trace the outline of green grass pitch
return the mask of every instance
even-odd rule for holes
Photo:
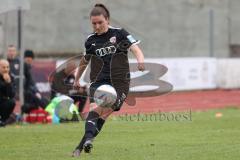
[[[240,109],[235,108],[214,110],[202,112],[193,112],[190,119],[184,118],[180,120],[143,120],[138,120],[136,117],[131,120],[123,117],[111,118],[104,127],[102,133],[98,136],[94,142],[94,147],[91,154],[84,154],[78,159],[87,160],[227,160],[236,160],[240,159]],[[70,156],[74,148],[79,141],[83,133],[84,122],[77,123],[54,125],[16,125],[8,126],[4,128],[0,128],[0,160],[68,160],[77,159]],[[220,112],[224,115],[220,118],[216,118],[214,114]]]

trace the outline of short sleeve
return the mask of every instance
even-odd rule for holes
[[[135,39],[131,34],[124,29],[122,29],[121,28],[120,33],[124,41],[126,41],[128,44],[128,49],[131,45],[140,43],[140,41]]]

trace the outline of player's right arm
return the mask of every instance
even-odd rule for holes
[[[91,58],[92,52],[93,52],[92,49],[92,45],[89,41],[89,39],[90,35],[87,40],[85,42],[85,49],[86,51],[84,56],[80,59],[80,63],[77,71],[74,83],[73,86],[75,87],[73,88],[80,89],[80,93],[81,92],[81,88],[82,88],[79,82],[79,80],[81,77],[87,66],[88,65]]]
[[[76,88],[80,88],[81,86],[79,82],[79,80],[81,77],[89,62],[85,60],[85,59],[84,55],[80,60],[80,62],[76,75],[74,83],[74,87]]]

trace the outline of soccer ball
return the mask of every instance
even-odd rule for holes
[[[116,101],[117,97],[117,93],[115,89],[111,85],[107,85],[105,84],[100,86],[96,89],[96,90],[94,94],[94,100],[97,105],[101,107],[106,107],[104,108],[112,107],[112,106]]]

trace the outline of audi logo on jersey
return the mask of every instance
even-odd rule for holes
[[[116,49],[117,50],[115,46],[111,45],[112,46],[109,46],[101,48],[95,50],[96,55],[102,57],[106,55],[112,54],[116,53]]]

